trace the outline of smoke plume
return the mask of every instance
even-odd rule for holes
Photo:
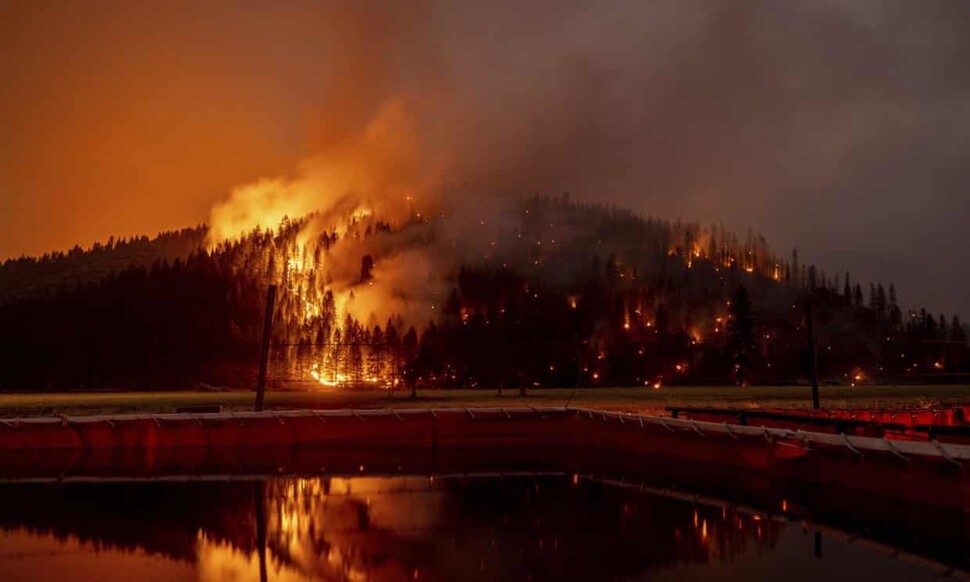
[[[970,56],[965,3],[944,1],[784,2],[752,1],[556,2],[455,4],[430,0],[414,3],[354,3],[328,9],[323,31],[328,50],[319,57],[326,96],[308,130],[315,150],[290,177],[268,177],[237,188],[211,212],[212,244],[310,212],[320,213],[319,229],[363,211],[401,223],[417,212],[444,219],[424,252],[415,246],[380,250],[376,273],[394,273],[394,285],[410,289],[442,260],[451,265],[461,253],[512,233],[507,214],[509,195],[571,191],[577,198],[620,203],[640,212],[758,228],[781,246],[808,245],[808,258],[837,271],[856,266],[857,278],[907,279],[907,269],[925,260],[925,245],[915,244],[935,220],[934,243],[953,262],[962,257],[947,233],[970,219],[970,207],[962,203],[970,178],[961,160],[968,144],[970,81],[954,73]],[[952,309],[967,307],[919,282],[899,284],[902,291]],[[912,229],[894,218],[912,213],[914,196],[924,197]],[[463,227],[482,221],[495,226],[493,233]]]

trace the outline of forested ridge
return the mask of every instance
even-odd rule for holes
[[[301,217],[207,249],[204,227],[96,245],[90,249],[7,261],[0,268],[0,390],[161,389],[252,386],[267,284],[280,286],[274,319],[270,374],[275,387],[427,387],[536,388],[544,386],[799,383],[807,378],[806,304],[813,304],[819,367],[823,382],[959,382],[970,370],[965,328],[957,318],[902,308],[892,285],[855,281],[848,273],[832,275],[800,261],[798,255],[777,256],[760,235],[750,232],[740,237],[718,226],[659,220],[616,208],[535,196],[517,202],[500,241],[482,239],[457,262],[442,262],[434,276],[414,275],[429,290],[419,298],[395,287],[386,294],[424,307],[379,318],[353,298],[377,286],[401,286],[381,279],[381,266],[395,244],[428,245],[442,237],[431,219],[417,215],[393,225],[376,216],[354,217],[339,228],[307,231],[313,217]],[[354,284],[337,288],[327,270],[339,241],[356,240]]]

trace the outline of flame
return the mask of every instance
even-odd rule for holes
[[[371,120],[356,132],[344,130],[333,135],[319,154],[301,163],[295,176],[263,179],[234,188],[228,199],[214,206],[209,216],[208,249],[231,244],[258,229],[288,234],[269,246],[273,255],[265,275],[270,283],[280,283],[288,320],[292,320],[295,308],[304,329],[325,329],[334,336],[347,337],[344,323],[348,318],[368,328],[398,316],[417,326],[434,317],[445,285],[438,275],[445,257],[428,243],[423,210],[432,210],[431,217],[445,217],[430,195],[441,172],[422,161],[413,115],[400,97],[385,101]],[[314,360],[305,379],[325,387],[344,386],[356,383],[391,384],[395,379],[380,373],[365,376],[336,371],[325,355]],[[253,261],[265,264],[266,255],[260,255],[237,267],[250,273]],[[371,257],[366,276],[363,258]],[[302,341],[320,343],[320,337]]]
[[[416,128],[403,99],[396,97],[386,101],[371,121],[357,134],[333,136],[332,143],[317,155],[302,162],[299,167],[298,177],[263,179],[234,188],[228,200],[214,206],[210,214],[208,242],[210,249],[222,242],[238,238],[256,228],[275,229],[285,217],[296,218],[315,212],[324,214],[343,211],[353,221],[372,216],[376,208],[390,200],[403,200],[414,192],[425,190],[434,179],[431,172],[419,167]]]
[[[296,177],[263,179],[234,188],[227,200],[215,205],[210,212],[207,246],[210,250],[260,229],[275,230],[299,220],[295,248],[285,249],[284,274],[293,293],[302,285],[305,318],[310,319],[321,315],[319,300],[325,287],[333,290],[341,320],[348,313],[365,322],[372,313],[379,321],[402,312],[431,309],[399,291],[415,289],[411,283],[425,275],[434,257],[417,243],[394,245],[385,240],[364,240],[368,231],[377,225],[379,219],[402,230],[413,218],[416,193],[429,191],[440,173],[419,162],[417,133],[410,112],[401,98],[391,98],[382,105],[372,120],[356,134],[337,134],[319,154],[301,163]],[[385,285],[360,284],[360,260],[367,254],[375,255],[375,278],[383,277]],[[412,294],[427,297],[427,290],[419,285]],[[427,314],[419,311],[413,320],[424,319]]]

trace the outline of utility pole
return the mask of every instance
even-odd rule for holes
[[[266,307],[264,319],[262,339],[260,350],[260,357],[256,391],[255,411],[263,411],[267,370],[270,342],[272,335],[272,328],[275,297],[277,289],[276,285],[270,284],[267,290]]]
[[[812,397],[813,409],[820,409],[820,404],[817,362],[817,350],[814,327],[814,322],[811,297],[806,299],[806,323],[809,355],[810,375],[812,391]]]

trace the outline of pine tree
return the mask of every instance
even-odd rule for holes
[[[384,339],[386,346],[387,357],[389,362],[389,380],[392,387],[397,383],[401,381],[401,371],[403,367],[403,359],[401,343],[396,327],[392,321],[389,319],[384,328]]]
[[[898,305],[896,291],[894,285],[890,283],[888,295],[888,308],[890,324],[895,328],[900,327],[902,322],[902,314]]]
[[[331,381],[336,383],[339,375],[343,359],[342,340],[341,330],[338,328],[334,330],[330,343],[325,369],[326,375],[330,377]]]
[[[443,311],[446,317],[450,319],[451,322],[458,322],[460,315],[460,301],[457,289],[453,287],[445,303]]]
[[[362,381],[364,363],[361,343],[362,341],[362,331],[359,324],[348,316],[349,321],[349,330],[345,341],[348,343],[347,356],[347,374],[351,379],[354,386],[359,386]]]
[[[367,374],[369,378],[373,378],[378,382],[382,382],[383,364],[385,348],[383,332],[379,326],[374,326],[370,339],[370,348],[368,354]]]
[[[730,320],[727,326],[727,348],[731,358],[735,380],[738,386],[744,386],[748,384],[751,364],[757,350],[755,340],[752,306],[745,286],[739,286],[733,298],[730,310]]]
[[[416,364],[419,374],[426,375],[431,379],[436,375],[437,367],[436,347],[437,339],[437,328],[432,320],[421,334],[420,345],[416,359]]]
[[[363,256],[361,263],[359,283],[368,283],[373,277],[372,273],[374,266],[374,258],[369,254]]]
[[[403,375],[405,382],[409,385],[411,390],[410,396],[413,400],[417,398],[417,384],[415,360],[418,352],[418,337],[416,331],[412,325],[402,339],[402,359],[404,363],[403,370]]]
[[[967,340],[967,336],[960,319],[958,316],[954,315],[951,321],[949,336],[949,340],[956,343],[965,344]]]

